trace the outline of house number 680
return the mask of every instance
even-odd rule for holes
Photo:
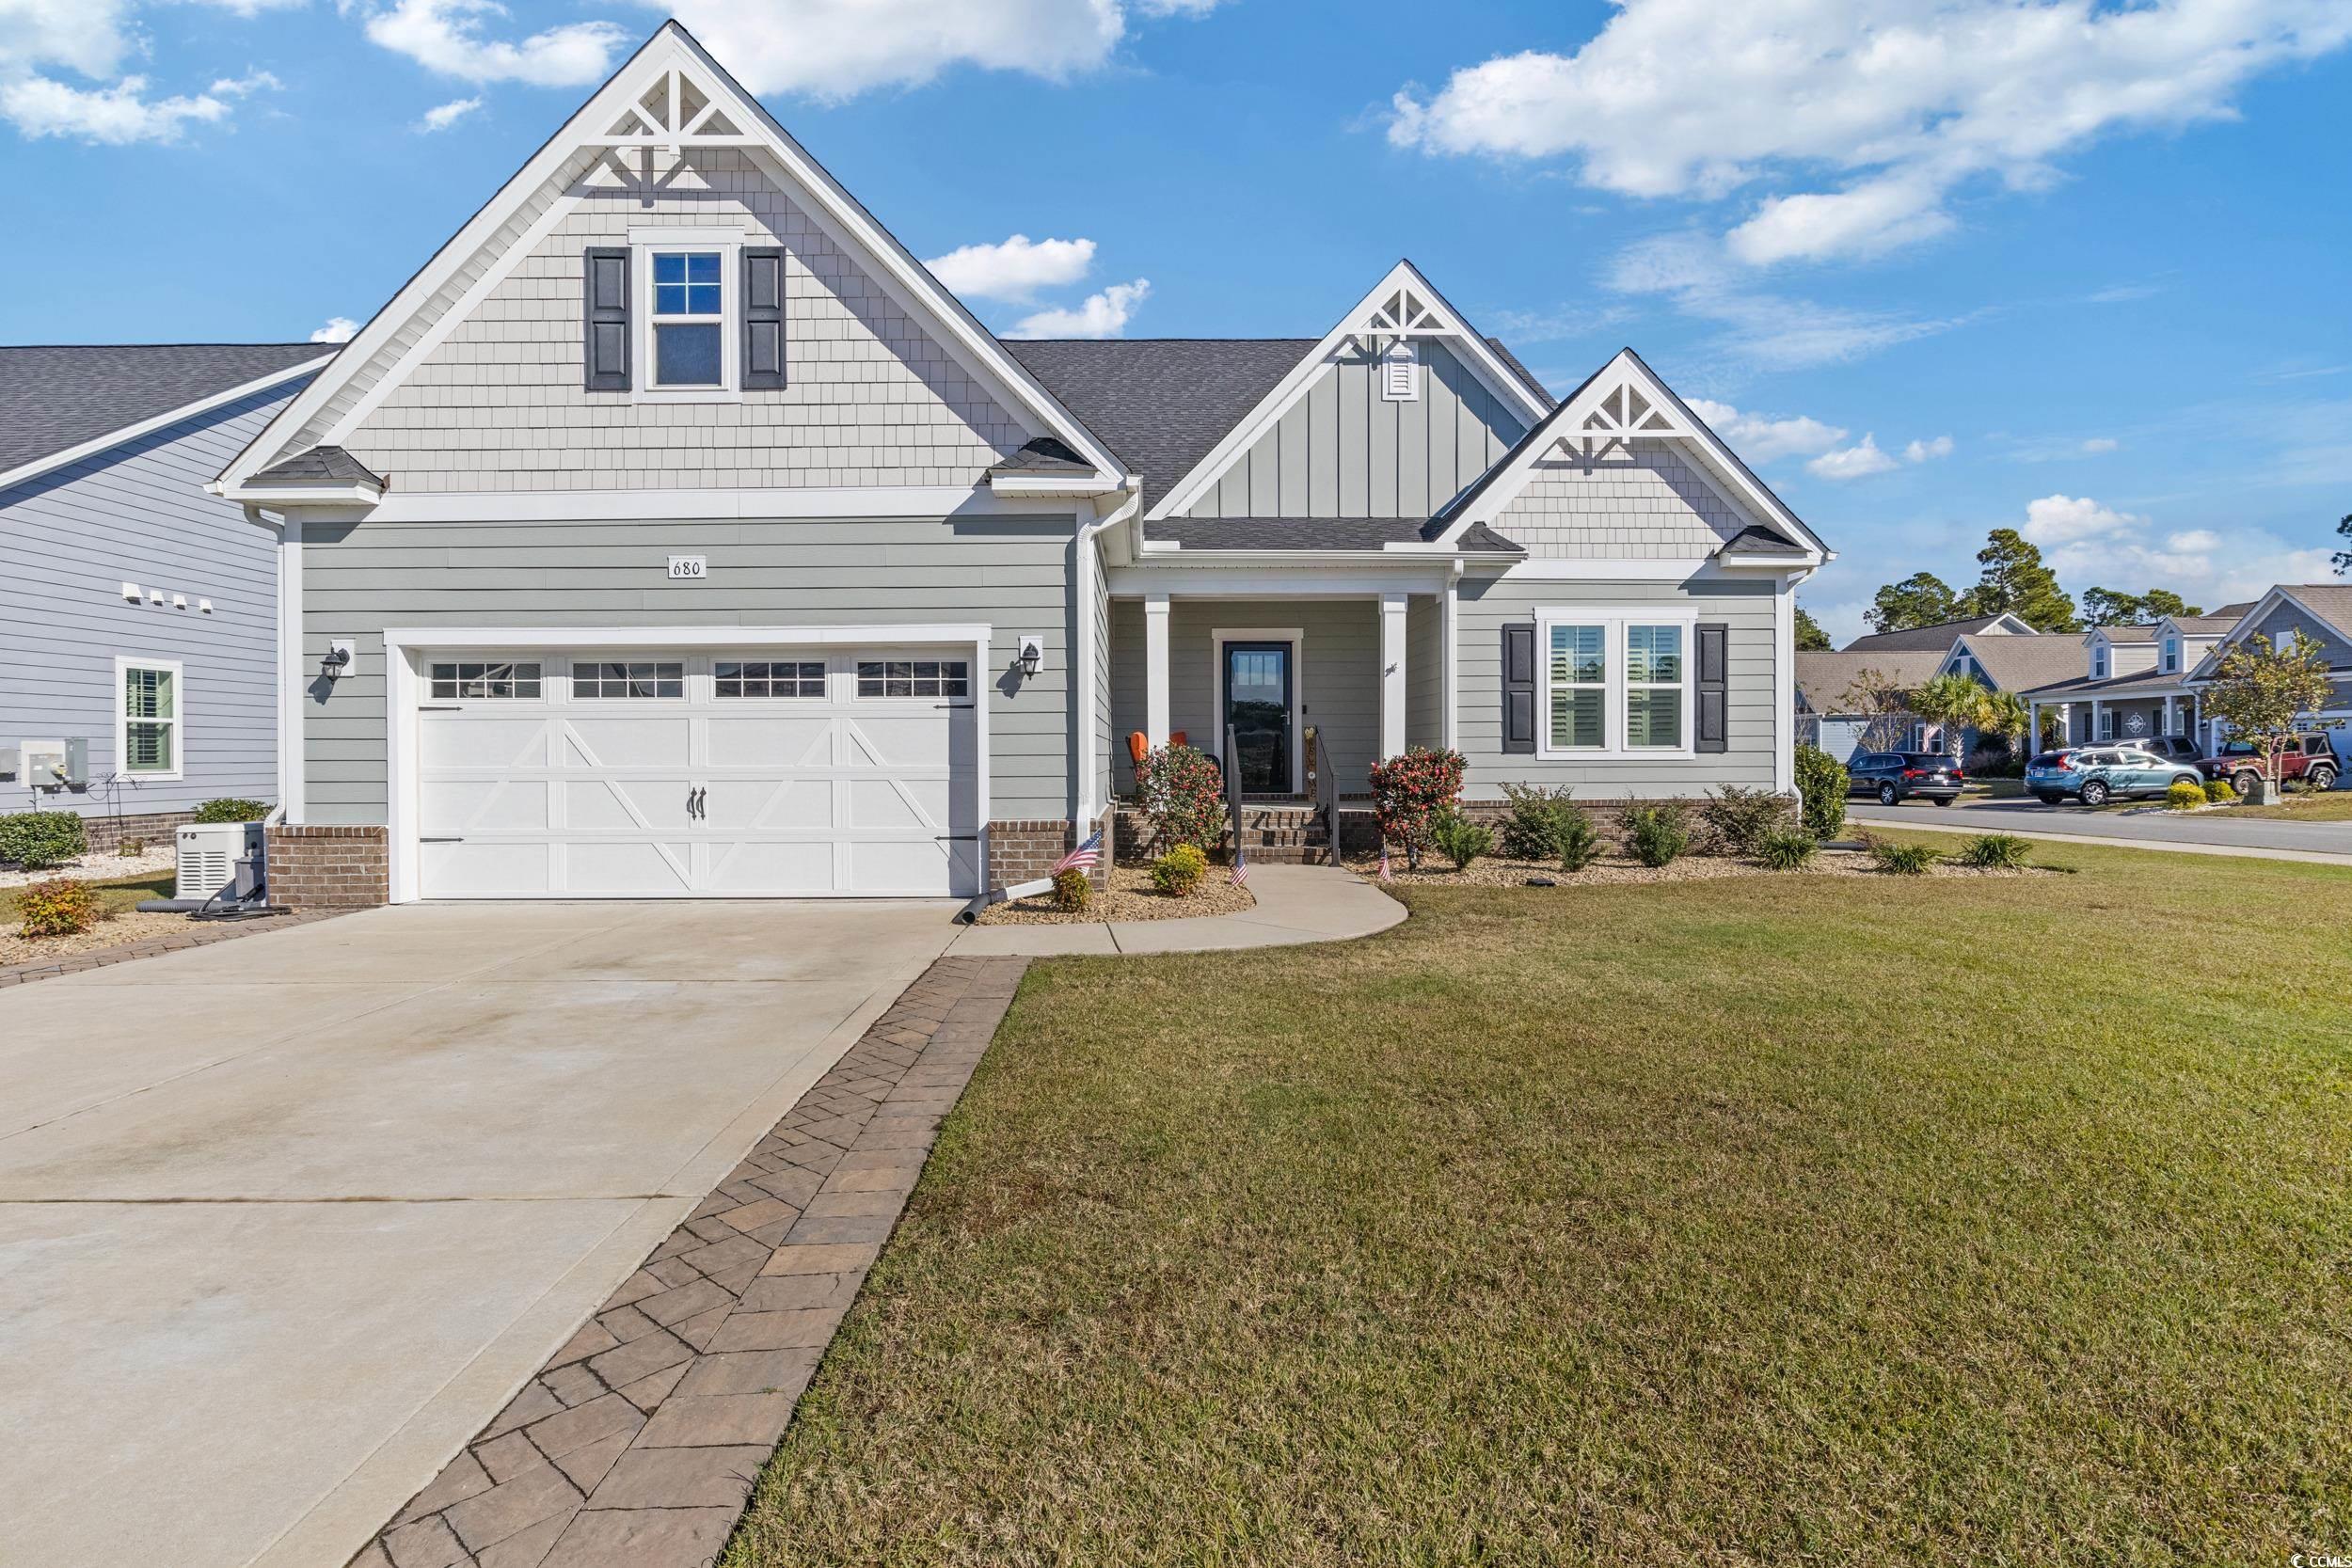
[[[698,579],[706,578],[707,574],[707,557],[700,555],[673,555],[668,558],[668,576],[670,579]]]

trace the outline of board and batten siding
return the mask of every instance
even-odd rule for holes
[[[680,174],[648,200],[604,167],[580,177],[578,203],[341,443],[405,493],[972,484],[1030,435],[794,200],[739,150],[688,150]],[[784,248],[787,386],[720,402],[636,402],[628,394],[582,389],[583,255],[590,246],[628,245],[632,230],[741,226],[744,245]]]
[[[1700,578],[1684,583],[1535,579],[1507,576],[1462,579],[1457,609],[1459,744],[1469,765],[1464,797],[1474,800],[1499,800],[1502,783],[1572,786],[1592,800],[1697,797],[1727,784],[1769,789],[1773,785],[1777,684],[1774,679],[1774,581]],[[1505,624],[1532,624],[1538,607],[1567,605],[1695,609],[1701,621],[1727,626],[1727,752],[1682,758],[1570,761],[1503,752],[1502,641]]]
[[[1427,517],[1500,459],[1525,432],[1515,411],[1497,399],[1440,341],[1423,340],[1421,397],[1391,403],[1379,396],[1376,363],[1352,341],[1278,422],[1234,461],[1186,515],[1195,518]]]
[[[183,812],[222,796],[276,801],[276,535],[203,488],[300,388],[299,381],[282,384],[0,492],[0,741],[87,737],[91,788],[35,793],[20,779],[0,780],[0,810],[63,809],[88,816]],[[103,782],[116,772],[117,656],[176,661],[182,666],[181,780]],[[164,590],[166,604],[131,603],[121,595],[125,581]],[[173,609],[170,595],[184,595],[187,609]]]
[[[782,626],[987,622],[995,628],[990,659],[974,676],[989,704],[992,819],[1065,819],[1071,814],[1073,519],[1048,515],[946,520],[701,521],[432,524],[387,522],[307,526],[304,546],[305,665],[313,668],[334,637],[355,641],[355,670],[306,705],[307,821],[323,824],[381,824],[387,814],[385,627],[435,626]],[[691,583],[666,578],[670,553],[707,555],[710,576]],[[1024,633],[1042,639],[1045,664],[1034,679],[1012,675]]]
[[[1294,673],[1305,707],[1303,722],[1320,729],[1345,794],[1363,793],[1378,742],[1378,601],[1359,598],[1277,599],[1178,599],[1169,610],[1169,719],[1171,731],[1185,731],[1189,742],[1206,752],[1220,752],[1219,721],[1213,711],[1216,630],[1296,628],[1304,635],[1298,670]],[[1131,792],[1136,782],[1124,737],[1146,727],[1146,657],[1143,604],[1121,598],[1112,605],[1112,702],[1119,744],[1114,752],[1115,785]]]

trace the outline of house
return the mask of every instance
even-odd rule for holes
[[[1516,781],[1574,785],[1592,798],[1689,798],[1729,783],[1792,791],[1792,590],[1829,552],[1631,350],[1557,401],[1409,263],[1398,262],[1317,339],[1004,343],[985,329],[683,29],[666,23],[219,474],[215,489],[278,529],[288,752],[271,875],[287,898],[969,895],[1030,880],[1109,816],[1132,735],[1234,740],[1247,791],[1279,801],[1304,798],[1311,758],[1357,794],[1373,761],[1420,743],[1460,748],[1477,800]]]
[[[1841,761],[1858,751],[1908,751],[1922,747],[1928,725],[1906,707],[1888,705],[1895,694],[1906,695],[1934,674],[1949,646],[1941,643],[1923,647],[1877,647],[1869,650],[1802,651],[1795,655],[1797,731],[1800,743],[1813,744]]]
[[[2083,669],[2023,693],[2034,713],[2034,734],[2042,734],[2042,714],[2051,714],[2057,734],[2068,744],[2183,736],[2196,739],[2200,750],[2210,750],[2197,692],[2188,685],[2188,673],[2252,606],[2245,603],[2225,606],[2210,615],[2165,617],[2153,626],[2094,626],[2081,640]]]
[[[1850,641],[1842,651],[1850,653],[1879,654],[1899,650],[1907,652],[1932,651],[1940,654],[1949,651],[1955,641],[1963,636],[2040,636],[2039,630],[2012,613],[2003,612],[1995,615],[1974,617],[1861,636]]]
[[[159,838],[209,798],[278,799],[277,594],[274,546],[235,503],[207,493],[206,483],[297,393],[333,351],[301,343],[0,347],[0,811],[62,810],[85,816],[93,849],[106,853],[126,838]]]
[[[2184,684],[2195,698],[2210,686],[2227,651],[2260,635],[2275,647],[2286,643],[2298,632],[2320,646],[2331,673],[2333,694],[2327,706],[2309,717],[2327,725],[2329,743],[2345,764],[2338,778],[2352,778],[2352,583],[2333,582],[2275,586],[2251,605],[2228,607],[2238,612],[2188,668]],[[2227,731],[2217,721],[2208,738],[2209,751]]]

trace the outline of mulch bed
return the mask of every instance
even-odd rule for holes
[[[1058,909],[1050,895],[990,906],[974,918],[978,925],[1070,924],[1141,921],[1233,914],[1254,907],[1256,900],[1247,888],[1232,886],[1227,867],[1212,864],[1197,892],[1187,896],[1174,897],[1158,893],[1152,886],[1148,867],[1141,865],[1113,865],[1107,892],[1098,892],[1082,912],[1071,913]]]
[[[13,920],[0,927],[0,967],[28,964],[46,959],[139,942],[187,928],[190,923],[184,914],[131,911],[102,920],[88,931],[72,935],[35,938],[22,937]]]

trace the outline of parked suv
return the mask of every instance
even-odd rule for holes
[[[2202,753],[2197,742],[2184,735],[2138,739],[2122,743],[2132,748],[2146,751],[2163,760],[2192,767],[2197,765]]]
[[[1871,795],[1883,805],[1892,806],[1916,795],[1938,805],[1949,805],[1960,794],[1966,776],[1949,756],[1938,753],[1858,752],[1849,760],[1849,794]]]
[[[2300,781],[2315,790],[2332,789],[2339,775],[2339,766],[2328,736],[2322,732],[2298,734],[2279,756],[2279,775],[2282,783]],[[2230,780],[2240,795],[2248,792],[2264,772],[2261,748],[2253,741],[2234,739],[2224,742],[2216,753],[2198,762],[2197,767],[2206,778]]]
[[[2130,799],[2163,795],[2175,782],[2202,786],[2196,772],[2137,746],[2102,745],[2044,752],[2032,758],[2025,774],[2026,789],[2045,804],[2055,805],[2072,797],[2087,806],[2097,807],[2115,798]]]

